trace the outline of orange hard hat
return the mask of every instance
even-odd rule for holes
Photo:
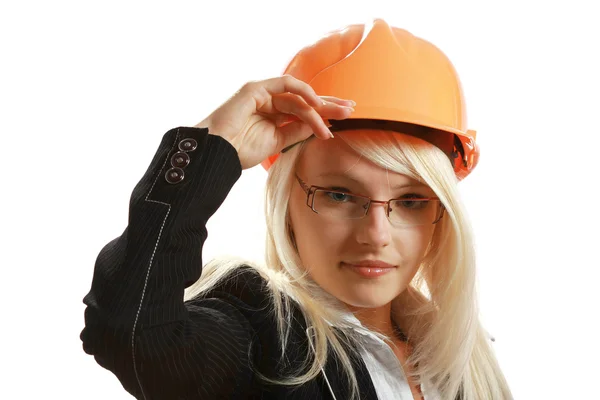
[[[445,54],[431,43],[415,36],[405,30],[389,26],[383,19],[375,19],[372,24],[351,25],[330,33],[297,53],[283,72],[310,84],[317,94],[354,100],[356,105],[350,118],[342,121],[331,121],[333,130],[368,128],[388,129],[419,136],[441,148],[449,155],[458,180],[465,178],[476,166],[479,156],[479,149],[476,143],[476,131],[467,129],[466,108],[462,87],[456,70]],[[261,163],[267,171],[275,161],[279,154],[275,154]]]

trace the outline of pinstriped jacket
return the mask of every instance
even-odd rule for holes
[[[197,280],[202,272],[201,248],[207,236],[206,223],[222,203],[241,174],[241,168],[236,151],[225,139],[208,133],[208,129],[179,127],[166,132],[148,169],[134,189],[130,199],[128,225],[121,235],[104,246],[97,257],[90,291],[85,297],[85,326],[80,335],[85,352],[94,356],[98,364],[112,372],[128,392],[138,399],[349,399],[349,392],[337,360],[331,356],[318,377],[301,386],[293,387],[266,384],[257,377],[256,372],[276,378],[297,370],[308,351],[304,318],[297,308],[292,309],[291,344],[282,362],[275,322],[269,312],[270,300],[265,280],[250,269],[242,267],[239,273],[225,280],[200,298],[183,302],[184,289]],[[362,359],[356,357],[353,361],[362,399],[376,399],[377,395],[368,371]]]

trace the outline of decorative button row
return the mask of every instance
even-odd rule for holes
[[[178,147],[180,151],[174,154],[171,158],[171,168],[165,173],[165,178],[168,183],[175,184],[183,181],[185,175],[183,169],[188,166],[191,160],[189,155],[187,153],[195,150],[198,146],[197,141],[191,138],[187,138],[179,142]]]

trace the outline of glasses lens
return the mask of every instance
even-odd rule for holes
[[[409,198],[405,199],[395,200],[390,202],[390,211],[389,218],[392,223],[402,225],[420,225],[433,224],[439,216],[440,209],[438,200],[434,200],[413,198]]]
[[[315,211],[320,214],[329,216],[340,219],[357,219],[361,218],[365,215],[365,211],[368,205],[369,199],[367,198],[353,195],[342,192],[332,191],[328,191],[319,189],[314,192],[314,199],[313,206]]]

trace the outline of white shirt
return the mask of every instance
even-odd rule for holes
[[[374,385],[379,400],[412,400],[413,398],[411,390],[400,362],[390,346],[367,329],[360,322],[354,315],[350,313],[346,317],[358,327],[354,330],[360,334],[364,349],[360,349],[360,353],[366,366]],[[441,400],[441,396],[431,387],[427,381],[423,381],[421,385],[424,400]]]
[[[368,370],[380,400],[412,400],[413,396],[409,385],[399,360],[389,345],[371,333],[366,331],[363,335],[363,341],[365,349],[360,351],[362,357]],[[442,398],[436,393],[429,393],[432,389],[425,380],[421,385],[424,400],[437,400]]]

